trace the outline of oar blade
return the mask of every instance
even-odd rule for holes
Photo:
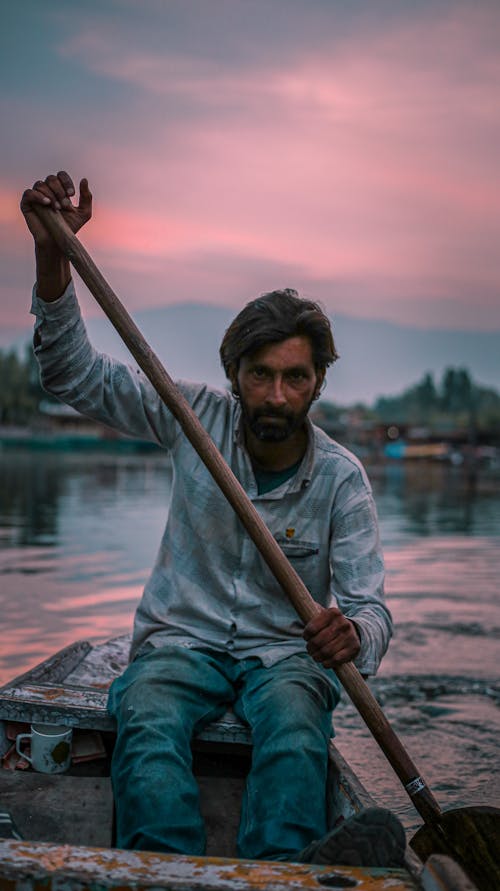
[[[480,891],[491,891],[496,888],[500,888],[500,809],[485,806],[455,808],[444,812],[435,825],[426,824],[420,828],[410,841],[410,845],[424,862],[433,854],[446,854],[459,863]]]

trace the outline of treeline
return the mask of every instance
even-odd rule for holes
[[[491,429],[500,425],[500,394],[493,389],[480,386],[473,381],[467,369],[450,367],[445,370],[440,381],[437,385],[432,374],[426,373],[418,383],[406,389],[399,395],[391,397],[381,397],[374,404],[373,411],[382,422],[389,423],[434,426],[452,423],[456,427],[475,427],[485,429]]]
[[[496,390],[478,385],[472,379],[467,369],[450,367],[445,370],[440,382],[436,383],[432,374],[426,373],[418,383],[404,390],[399,395],[381,397],[372,406],[358,405],[359,411],[373,420],[389,424],[439,426],[447,423],[459,427],[474,426],[481,429],[492,429],[500,425],[500,395]],[[39,405],[42,399],[47,400],[47,396],[41,388],[38,367],[31,346],[27,345],[23,356],[14,350],[0,352],[0,425],[24,425],[32,423],[39,414]],[[332,403],[321,402],[321,414],[331,422],[335,422],[346,409]]]
[[[39,382],[39,370],[31,346],[27,345],[24,355],[20,355],[15,350],[5,351],[0,350],[0,424],[7,425],[27,425],[38,415],[38,407],[42,398],[46,397]]]

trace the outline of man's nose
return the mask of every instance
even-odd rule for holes
[[[283,380],[281,376],[277,375],[272,379],[267,395],[267,401],[274,406],[281,406],[286,404],[286,396],[285,396]]]

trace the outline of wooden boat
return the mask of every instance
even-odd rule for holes
[[[207,830],[208,848],[206,857],[188,857],[113,849],[113,803],[108,769],[115,728],[106,710],[107,689],[126,664],[130,640],[126,635],[96,646],[80,641],[64,649],[0,689],[0,754],[8,760],[12,751],[12,737],[35,723],[61,724],[73,727],[74,760],[67,774],[49,775],[26,770],[0,770],[0,805],[10,812],[25,840],[0,839],[0,889],[83,891],[87,888],[182,891],[205,889],[212,891],[291,891],[323,887],[402,891],[472,891],[474,887],[457,865],[444,856],[431,856],[424,866],[408,847],[404,869],[365,868],[242,860],[235,858],[235,842],[242,790],[251,755],[250,731],[230,712],[204,730],[193,743],[193,758]],[[331,741],[329,754],[328,805],[330,826],[375,802]]]

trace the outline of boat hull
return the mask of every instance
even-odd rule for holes
[[[76,642],[0,689],[0,755],[11,747],[12,728],[37,722],[63,724],[74,728],[74,734],[98,734],[105,742],[102,760],[98,763],[88,762],[73,765],[68,775],[40,775],[28,770],[0,771],[0,800],[9,810],[27,841],[0,839],[0,890],[47,891],[82,891],[86,889],[140,889],[161,888],[170,891],[205,889],[212,891],[271,891],[323,887],[402,891],[419,888],[450,889],[456,885],[438,884],[433,873],[430,884],[421,884],[422,864],[408,849],[405,869],[330,867],[284,862],[248,861],[234,857],[242,793],[251,758],[251,732],[230,712],[206,729],[193,742],[193,763],[200,791],[200,803],[207,830],[207,857],[187,857],[114,849],[113,844],[113,804],[109,772],[109,756],[113,743],[115,727],[106,710],[107,691],[113,679],[123,671],[128,659],[129,638],[121,637],[94,647],[87,642]],[[330,827],[375,802],[331,741],[330,745],[327,796]]]

